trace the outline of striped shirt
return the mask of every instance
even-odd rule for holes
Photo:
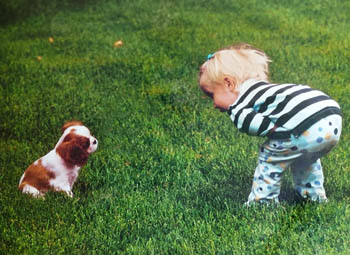
[[[263,81],[249,80],[242,85],[243,89],[234,104],[229,107],[228,113],[235,126],[241,131],[251,135],[262,136],[266,136],[272,139],[283,139],[290,138],[291,134],[297,137],[314,124],[321,119],[332,114],[337,114],[341,115],[340,107],[338,103],[322,92],[305,85],[289,84],[270,84]]]

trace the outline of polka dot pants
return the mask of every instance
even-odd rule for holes
[[[284,171],[290,168],[293,178],[295,189],[301,197],[310,199],[313,201],[325,202],[327,199],[323,185],[324,179],[320,158],[328,153],[338,142],[341,134],[342,120],[341,116],[337,115],[332,115],[318,121],[301,135],[297,137],[292,136],[290,139],[280,140],[268,140],[261,146],[259,156],[259,161],[254,175],[252,188],[246,204],[250,204],[254,202],[269,202],[271,201],[278,202],[278,197],[280,192],[281,180]]]

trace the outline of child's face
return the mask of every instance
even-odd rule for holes
[[[214,108],[216,108],[223,112],[228,110],[230,105],[231,105],[235,102],[237,98],[239,93],[235,91],[235,85],[233,80],[228,77],[225,78],[222,84],[212,83],[208,78],[206,74],[205,70],[201,70],[200,81],[199,80],[201,90],[208,96],[213,100]]]

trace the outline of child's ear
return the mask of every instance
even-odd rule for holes
[[[225,76],[224,79],[224,83],[227,88],[232,92],[234,92],[236,88],[236,81],[233,77],[227,76]]]

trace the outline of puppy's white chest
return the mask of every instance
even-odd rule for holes
[[[72,187],[76,180],[78,176],[78,170],[74,170],[76,171],[72,171],[67,174],[68,178],[68,182],[71,188],[72,188]]]
[[[53,172],[55,177],[50,180],[49,182],[50,186],[54,187],[57,190],[71,190],[74,183],[77,178],[80,167],[75,166],[72,168],[67,168],[63,160],[58,157],[54,154],[53,153],[46,157],[44,161],[43,159],[43,164],[47,167]]]
[[[54,179],[50,180],[50,184],[55,190],[60,191],[58,190],[67,191],[71,191],[75,181],[76,181],[78,175],[78,171],[75,169],[71,170],[68,171],[70,172],[64,172],[56,175],[56,176]]]

